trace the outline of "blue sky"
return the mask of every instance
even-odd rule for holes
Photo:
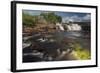
[[[75,22],[90,22],[91,18],[91,14],[89,13],[83,13],[69,12],[54,12],[55,14],[62,17],[62,22],[66,22],[70,21]],[[26,13],[34,16],[35,15],[40,15],[42,13],[46,13],[51,11],[43,11],[29,10],[23,10],[23,13]]]

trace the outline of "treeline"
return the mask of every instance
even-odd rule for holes
[[[62,20],[61,16],[55,15],[56,14],[52,12],[50,13],[41,13],[40,16],[44,16],[43,17],[47,22],[52,24],[53,23],[54,24],[58,22],[60,23]]]
[[[47,24],[55,24],[59,22],[59,23],[63,21],[62,20],[61,16],[56,15],[54,12],[49,12],[47,13],[42,13],[39,15],[33,16],[29,14],[23,13],[22,15],[23,25],[31,27],[34,27],[40,20],[44,20]]]
[[[34,16],[32,16],[28,14],[23,13],[22,15],[22,19],[23,25],[27,26],[31,26],[29,27],[34,26],[35,26],[36,22],[36,17]]]

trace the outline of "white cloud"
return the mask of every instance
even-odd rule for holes
[[[71,17],[70,17],[74,22],[79,21],[81,21],[81,17],[79,17],[75,15]]]
[[[84,19],[82,20],[89,21],[91,19],[91,15],[89,14],[88,14],[82,18]]]
[[[92,15],[88,14],[82,17],[76,16],[78,15],[70,16],[71,17],[67,16],[69,17],[65,17],[61,20],[63,20],[64,23],[65,21],[65,23],[70,21],[75,22],[79,22],[90,21],[91,17],[91,16]]]
[[[77,22],[77,21],[80,22],[81,20],[81,18],[75,15],[74,16],[68,17],[63,18],[63,22],[70,22],[68,21]]]

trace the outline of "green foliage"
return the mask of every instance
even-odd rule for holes
[[[50,13],[41,13],[40,15],[44,17],[45,20],[49,23],[53,23],[54,24],[58,22],[61,22],[62,20],[63,19],[59,16],[55,15],[56,14],[52,12]]]
[[[75,49],[76,57],[80,60],[86,60],[91,58],[91,56],[89,50],[87,50],[83,48],[82,48],[80,44],[74,44],[74,49],[75,47],[74,51]]]
[[[23,25],[30,27],[36,26],[35,25],[36,21],[35,17],[28,14],[23,13],[22,15]]]
[[[79,51],[81,50],[77,50],[77,54],[79,59],[83,60],[88,59],[90,59],[90,55],[89,51],[85,50]]]
[[[22,13],[23,26],[24,25],[30,27],[34,27],[39,21],[39,16],[40,16],[44,17],[42,18],[45,19],[47,23],[51,23],[55,24],[55,23],[63,21],[61,20],[63,19],[59,16],[55,15],[56,14],[52,12],[50,13],[41,13],[41,14],[37,16],[33,16],[26,13]]]

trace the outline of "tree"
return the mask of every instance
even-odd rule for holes
[[[23,13],[22,15],[23,25],[30,27],[34,27],[36,22],[35,17],[28,14]]]
[[[50,12],[48,13],[41,13],[40,15],[44,17],[44,18],[49,24],[52,23],[54,24],[58,22],[60,23],[62,20],[61,16],[55,15],[55,13],[54,12]]]

